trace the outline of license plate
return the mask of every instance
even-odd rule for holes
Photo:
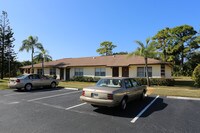
[[[94,98],[98,97],[98,94],[96,93],[91,93],[91,97],[95,97]]]

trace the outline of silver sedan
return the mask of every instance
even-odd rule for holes
[[[146,90],[146,86],[143,86],[139,84],[132,78],[125,78],[121,77],[123,78],[105,78],[101,79],[97,82],[96,86],[84,88],[80,97],[81,100],[85,102],[89,103],[93,106],[104,106],[111,107],[120,105],[120,108],[124,110],[125,109],[126,109],[127,102],[131,101],[137,98],[145,99]]]
[[[11,78],[9,81],[8,86],[11,88],[15,88],[19,90],[22,90],[20,89],[24,88],[24,90],[30,91],[31,89],[39,87],[43,87],[48,86],[52,88],[55,88],[59,83],[59,81],[55,79],[47,77],[48,76],[43,76],[36,74],[24,74],[26,75],[22,75],[15,78]]]

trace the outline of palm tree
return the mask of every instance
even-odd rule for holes
[[[43,49],[42,48],[40,52],[35,52],[39,54],[35,56],[34,55],[34,60],[41,61],[42,65],[42,75],[44,75],[44,62],[48,61],[46,62],[51,61],[52,61],[52,57],[48,54],[49,52],[47,50]]]
[[[145,70],[147,81],[147,85],[150,86],[150,82],[148,72],[148,58],[153,58],[157,57],[158,52],[156,52],[156,48],[155,46],[156,42],[155,41],[151,41],[151,38],[147,38],[146,40],[146,44],[145,46],[142,42],[138,41],[135,41],[135,44],[136,42],[139,46],[136,51],[133,52],[129,54],[129,56],[138,55],[142,56],[144,57],[145,65]]]
[[[31,56],[32,68],[31,73],[33,73],[33,60],[34,48],[41,49],[39,50],[43,49],[43,48],[42,44],[38,42],[38,37],[36,36],[37,37],[29,36],[28,39],[23,40],[22,45],[19,50],[20,51],[24,51],[25,49],[28,53],[31,49]]]

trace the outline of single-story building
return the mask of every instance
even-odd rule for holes
[[[69,79],[74,77],[75,76],[98,77],[145,77],[145,66],[144,57],[138,56],[118,55],[115,55],[111,56],[99,56],[93,57],[71,58],[66,58],[52,61],[44,63],[44,74],[47,75],[56,75],[58,80],[59,79],[64,80],[69,80]],[[150,77],[155,78],[171,78],[172,67],[170,63],[150,58],[148,58],[148,72]],[[43,64],[39,63],[38,64],[34,64],[34,73],[42,74],[42,65]],[[31,67],[31,65],[27,66],[21,67],[24,73],[30,73]]]

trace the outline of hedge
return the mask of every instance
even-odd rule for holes
[[[172,78],[150,78],[150,83],[151,85],[166,86],[174,86],[175,82],[176,81]],[[147,81],[146,78],[134,78],[137,82],[143,85],[147,85]]]
[[[150,81],[151,85],[166,86],[173,86],[175,84],[175,80],[171,78],[150,78]],[[101,78],[97,77],[86,77],[82,76],[80,77],[74,77],[69,80],[73,81],[88,82],[96,82]],[[134,78],[137,82],[143,85],[147,85],[147,83],[146,78]]]
[[[192,77],[194,81],[194,85],[200,87],[200,63],[198,66],[197,65],[195,69],[194,69]]]
[[[74,81],[87,82],[96,82],[101,78],[97,77],[92,77],[78,76],[74,76],[74,77],[70,79],[70,81]]]

